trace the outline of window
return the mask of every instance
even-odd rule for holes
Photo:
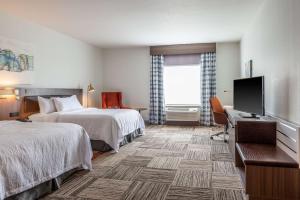
[[[201,101],[201,91],[200,84],[201,86],[200,77],[201,77],[200,70],[200,64],[194,64],[192,65],[172,65],[164,66],[164,82],[165,104],[168,105],[200,105]]]

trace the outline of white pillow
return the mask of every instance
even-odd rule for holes
[[[81,109],[83,108],[79,101],[78,100],[76,96],[77,95],[72,95],[74,96],[62,98],[56,97],[58,98],[53,98],[55,106],[57,111],[68,111],[72,110]]]
[[[39,96],[38,97],[38,102],[40,110],[40,113],[46,114],[49,113],[56,112],[56,110],[53,99],[44,98]]]

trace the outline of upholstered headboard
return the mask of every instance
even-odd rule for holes
[[[18,88],[19,90],[20,99],[21,103],[21,109],[20,113],[22,118],[25,118],[34,113],[39,113],[38,96],[40,96],[45,98],[58,97],[68,97],[74,95],[76,95],[80,103],[82,104],[83,93],[83,89],[58,89],[38,88]]]

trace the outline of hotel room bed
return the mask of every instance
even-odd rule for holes
[[[15,196],[21,193],[28,199],[36,199],[38,194],[42,194],[46,191],[34,191],[34,194],[30,194],[36,186],[41,186],[46,183],[52,185],[51,181],[70,173],[80,169],[92,169],[91,159],[92,157],[92,152],[90,144],[90,140],[84,129],[78,125],[74,124],[60,123],[26,123],[14,121],[0,121],[0,200],[12,196],[16,199],[19,199]]]
[[[35,122],[57,122],[74,123],[82,126],[86,130],[88,134],[91,139],[93,150],[108,150],[106,145],[100,141],[103,141],[110,146],[113,150],[118,151],[120,144],[125,143],[133,138],[143,134],[143,131],[145,127],[144,121],[140,114],[136,110],[128,109],[108,109],[86,108],[83,108],[71,111],[66,111],[56,112],[45,114],[38,113],[29,116],[29,119]]]

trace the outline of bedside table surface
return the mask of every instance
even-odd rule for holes
[[[147,108],[143,107],[132,107],[132,109],[141,110],[147,110]]]

